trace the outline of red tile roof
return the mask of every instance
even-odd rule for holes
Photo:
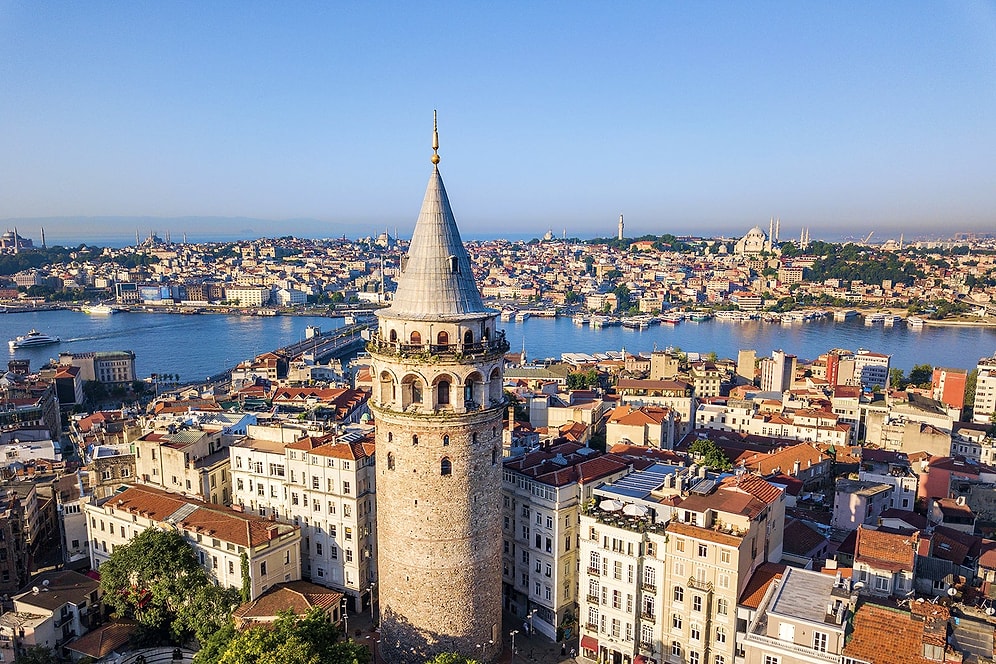
[[[855,562],[863,562],[875,569],[883,569],[894,571],[906,570],[912,572],[914,568],[916,545],[919,539],[918,532],[911,535],[888,532],[884,530],[874,530],[860,525],[856,533]]]
[[[773,580],[780,579],[787,565],[765,562],[756,568],[747,583],[739,599],[739,605],[754,609],[758,608],[768,587]]]
[[[881,664],[935,664],[940,660],[924,658],[924,643],[944,648],[944,639],[949,613],[946,607],[927,602],[915,603],[921,619],[915,619],[909,612],[868,603],[861,604],[853,617],[853,635],[842,651],[845,656]],[[952,661],[946,657],[944,661]]]

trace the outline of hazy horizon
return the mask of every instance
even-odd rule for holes
[[[440,165],[460,228],[468,239],[501,227],[506,234],[613,236],[619,213],[626,215],[626,234],[737,235],[780,216],[783,240],[808,227],[811,236],[906,237],[996,229],[996,4],[983,0],[913,5],[906,3],[591,3],[276,4],[263,2],[51,4],[0,0],[0,72],[5,98],[0,110],[0,180],[5,184],[0,216],[10,219],[85,218],[93,229],[47,228],[49,236],[134,236],[133,219],[173,218],[275,220],[281,234],[354,236],[397,226],[402,238],[411,232],[428,178],[432,111],[439,109]],[[172,227],[173,237],[203,229]],[[221,221],[211,232],[233,232]]]

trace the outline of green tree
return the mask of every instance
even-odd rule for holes
[[[177,613],[177,617],[172,626],[173,638],[181,642],[186,635],[193,634],[199,643],[203,644],[208,642],[213,634],[221,630],[231,622],[232,611],[240,605],[240,590],[214,585],[209,583],[198,588],[190,600],[181,605]]]
[[[249,562],[247,552],[243,551],[240,558],[241,572],[241,577],[242,583],[240,592],[242,603],[248,603],[251,599],[251,593],[252,587]]]
[[[84,397],[88,404],[94,406],[107,399],[109,394],[104,384],[94,380],[83,382],[82,389]]]
[[[967,373],[964,401],[967,407],[974,407],[975,395],[978,377],[978,367]]]
[[[425,664],[481,664],[478,660],[468,658],[455,653],[441,653],[431,660],[427,660]]]
[[[593,368],[585,371],[570,372],[566,377],[566,384],[569,390],[580,390],[589,388],[598,385],[600,378],[598,370]]]
[[[52,650],[51,648],[44,646],[32,646],[16,656],[14,660],[14,664],[59,664],[60,660]]]
[[[908,384],[908,382],[902,369],[900,368],[891,368],[889,372],[889,382],[892,389],[901,390],[905,389]]]
[[[235,634],[218,660],[216,664],[354,664],[370,664],[370,652],[366,647],[348,640],[340,641],[341,634],[337,626],[329,622],[327,614],[319,609],[313,609],[303,617],[283,612],[272,625],[262,626],[258,625]],[[198,664],[215,664],[211,661],[204,660]]]
[[[917,387],[929,387],[931,384],[933,372],[933,367],[928,364],[918,364],[913,367],[909,374],[909,383]]]
[[[689,453],[700,463],[710,468],[717,470],[725,470],[730,469],[732,465],[729,459],[726,455],[712,440],[695,440],[689,448]]]
[[[117,547],[106,562],[101,565],[101,586],[104,596],[104,602],[120,614],[133,616],[138,622],[148,626],[162,628],[172,626],[183,604],[196,594],[197,590],[208,583],[205,573],[198,563],[193,550],[178,532],[172,530],[162,531],[156,528],[149,528],[134,537],[129,543]]]

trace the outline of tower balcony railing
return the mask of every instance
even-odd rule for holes
[[[497,354],[504,354],[508,352],[510,347],[503,331],[498,331],[495,337],[468,344],[461,342],[449,344],[441,344],[423,343],[419,344],[405,343],[398,341],[392,342],[376,336],[367,343],[367,348],[369,352],[396,357],[401,359],[424,360],[436,359],[441,360],[456,360],[481,358]]]

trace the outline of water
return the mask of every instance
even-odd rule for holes
[[[141,379],[153,373],[178,373],[182,382],[200,380],[259,354],[304,339],[307,325],[316,325],[326,332],[341,326],[344,321],[340,318],[301,316],[283,316],[267,317],[212,314],[191,315],[145,313],[119,313],[109,316],[94,316],[67,310],[0,314],[0,353],[6,351],[7,359],[26,358],[31,360],[31,369],[36,370],[61,352],[75,352],[130,350],[136,353],[136,375]],[[48,346],[10,350],[5,341],[24,334],[32,328],[61,339],[61,343]],[[0,367],[5,368],[6,361],[0,361]]]
[[[890,328],[879,325],[867,327],[858,318],[842,323],[825,320],[791,326],[758,322],[684,322],[677,326],[655,326],[642,331],[616,327],[597,330],[574,325],[570,318],[549,319],[534,317],[522,323],[502,323],[513,351],[520,351],[524,341],[529,358],[559,357],[564,352],[600,352],[625,349],[630,353],[676,346],[686,351],[715,352],[721,357],[736,358],[739,349],[754,349],[762,357],[777,348],[809,360],[832,348],[867,349],[892,355],[892,366],[908,371],[914,364],[926,364],[973,369],[979,358],[996,352],[996,329],[971,327],[929,327],[914,331],[901,324]],[[153,373],[177,373],[183,381],[203,379],[256,355],[301,340],[308,325],[317,325],[326,332],[342,325],[342,318],[299,316],[258,317],[226,315],[180,315],[145,313],[120,313],[110,316],[92,316],[77,312],[63,310],[0,315],[0,343],[34,329],[63,339],[58,345],[7,351],[8,358],[29,358],[34,370],[61,352],[131,350],[136,353],[136,373],[141,378]]]
[[[521,350],[523,338],[528,358],[560,357],[563,352],[592,353],[623,349],[635,353],[675,346],[685,351],[714,352],[719,356],[736,359],[739,349],[755,349],[759,357],[769,356],[772,350],[779,349],[803,359],[814,359],[831,348],[865,349],[892,355],[891,366],[907,371],[917,363],[953,368],[974,368],[979,358],[993,355],[996,350],[996,328],[928,326],[913,331],[903,323],[888,328],[881,325],[865,326],[859,317],[841,323],[828,319],[793,325],[755,321],[743,322],[712,320],[699,323],[686,321],[676,326],[660,325],[641,330],[619,327],[597,329],[575,325],[570,318],[551,319],[532,317],[523,322],[502,323],[513,352]]]

